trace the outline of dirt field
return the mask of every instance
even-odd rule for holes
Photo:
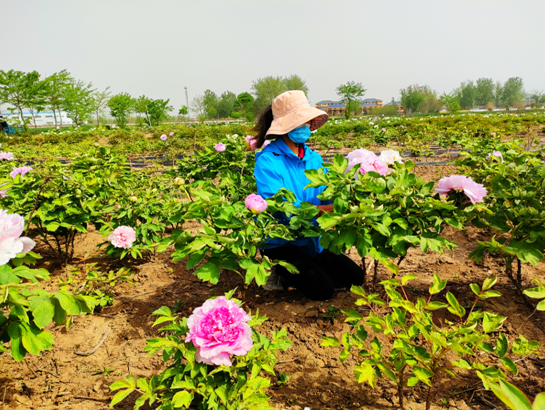
[[[202,282],[185,268],[185,262],[172,263],[167,252],[150,261],[133,264],[135,286],[125,283],[118,286],[115,304],[91,316],[74,317],[74,324],[69,328],[53,325],[46,328],[56,336],[53,349],[38,356],[28,355],[22,363],[16,363],[8,353],[0,356],[0,399],[4,409],[61,409],[96,410],[108,408],[112,395],[107,387],[114,381],[129,374],[139,377],[157,375],[164,366],[160,355],[148,356],[144,349],[147,340],[157,336],[158,332],[151,326],[154,320],[149,314],[161,306],[173,307],[179,301],[184,302],[180,315],[187,316],[212,295],[220,295],[235,286],[240,290],[234,295],[243,301],[248,309],[267,315],[269,320],[259,328],[261,333],[269,334],[272,330],[285,327],[294,345],[280,356],[275,371],[291,375],[289,382],[269,390],[273,406],[278,409],[368,409],[397,409],[398,398],[393,384],[381,381],[375,390],[356,383],[353,371],[355,360],[350,358],[341,364],[338,359],[340,349],[320,347],[321,337],[327,335],[339,336],[348,329],[341,315],[332,322],[323,316],[330,304],[339,309],[353,307],[356,296],[347,291],[341,292],[327,302],[317,302],[306,299],[295,290],[269,293],[253,284],[244,290],[241,279],[234,273],[222,272],[220,282],[215,286]],[[503,273],[502,261],[488,256],[478,265],[467,257],[476,244],[476,239],[486,239],[486,233],[469,226],[466,233],[448,228],[444,235],[460,246],[453,251],[442,254],[424,254],[418,249],[411,250],[401,266],[401,274],[414,273],[420,277],[409,286],[410,298],[425,295],[435,272],[448,282],[447,288],[464,306],[474,300],[469,283],[481,283],[488,276],[495,274],[500,278],[495,288],[502,293],[502,298],[485,299],[483,307],[508,317],[503,330],[511,342],[519,333],[545,344],[545,313],[537,312],[527,320],[532,311],[520,298]],[[485,409],[503,406],[492,394],[484,390],[478,377],[460,371],[458,379],[442,378],[434,395],[434,408],[448,408],[440,399],[448,399],[448,406],[459,409]],[[545,390],[545,348],[537,355],[532,355],[518,362],[520,374],[510,380],[530,396]],[[105,258],[95,247],[102,240],[97,232],[78,235],[76,251],[78,258],[88,251],[92,256],[90,262],[97,262],[105,269],[119,268],[125,264]],[[424,409],[426,389],[418,386],[407,395],[407,409]],[[453,171],[445,167],[418,167],[416,172],[428,180],[435,180]],[[545,261],[535,267],[523,265],[522,271],[529,288],[531,276],[545,279]],[[98,350],[90,356],[74,355],[75,350],[86,352],[94,348],[109,327],[110,333]],[[54,290],[59,277],[67,277],[66,271],[54,268],[48,288]],[[52,266],[45,247],[39,246],[34,250],[44,256],[42,267]],[[136,394],[114,408],[132,410]],[[390,272],[379,266],[380,279],[390,278]],[[354,249],[350,256],[360,262]],[[112,369],[107,376],[104,369]],[[369,258],[366,266],[373,265]]]

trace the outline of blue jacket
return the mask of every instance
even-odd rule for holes
[[[280,136],[261,151],[256,154],[255,176],[257,184],[258,195],[264,198],[269,198],[278,192],[281,188],[285,188],[293,192],[298,200],[293,203],[298,208],[302,202],[308,202],[315,205],[323,205],[322,201],[316,197],[327,187],[303,189],[310,181],[303,171],[323,167],[323,161],[321,156],[304,145],[305,154],[303,160],[295,155]],[[291,245],[299,246],[303,252],[309,256],[313,257],[322,252],[323,248],[319,244],[320,237],[301,237],[293,241],[276,238],[267,242],[267,248],[273,248]]]

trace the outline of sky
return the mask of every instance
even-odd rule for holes
[[[545,90],[545,0],[278,0],[272,1],[220,0],[0,0],[0,40],[2,47],[0,70],[37,71],[46,76],[63,69],[101,90],[109,86],[112,93],[127,92],[134,96],[168,99],[177,111],[185,102],[184,86],[188,88],[189,100],[209,89],[219,94],[227,90],[237,93],[251,90],[252,82],[263,77],[297,74],[307,82],[311,104],[324,99],[338,99],[335,88],[348,81],[361,82],[367,91],[364,98],[399,99],[401,89],[415,83],[428,85],[440,94],[451,91],[463,81],[485,77],[504,82],[510,77],[522,77],[526,91]]]

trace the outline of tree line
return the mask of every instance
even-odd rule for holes
[[[284,77],[280,76],[267,76],[253,81],[249,92],[244,92],[237,95],[229,91],[225,91],[219,96],[214,92],[210,90],[206,90],[203,95],[197,95],[192,101],[190,105],[191,110],[195,113],[198,119],[243,118],[247,121],[254,121],[256,116],[277,96],[283,92],[289,90],[302,90],[308,95],[308,87],[305,80],[296,74]]]
[[[495,82],[490,78],[480,78],[475,82],[471,80],[463,82],[456,88],[449,93],[445,93],[440,96],[428,86],[415,84],[400,90],[401,96],[401,104],[407,113],[413,112],[426,113],[439,112],[444,105],[450,112],[455,112],[461,109],[466,110],[482,107],[489,110],[502,107],[506,109],[514,108],[519,109],[527,105],[528,99],[531,106],[536,107],[545,102],[545,95],[541,92],[535,91],[527,95],[524,89],[523,80],[519,77],[511,77],[504,83],[499,81]]]
[[[100,115],[107,109],[119,127],[126,127],[131,115],[136,114],[136,124],[154,126],[170,118],[169,113],[174,109],[169,104],[169,99],[153,99],[143,96],[136,98],[127,93],[120,93],[112,96],[108,86],[103,92],[93,88],[92,84],[77,79],[64,70],[44,78],[36,71],[28,72],[0,70],[0,104],[10,104],[9,110],[19,114],[26,128],[32,121],[36,127],[35,114],[48,110],[53,111],[55,126],[62,125],[61,110],[77,125],[96,120],[98,126]],[[527,98],[521,77],[511,77],[505,83],[495,82],[489,78],[480,78],[476,82],[466,81],[451,92],[439,96],[430,86],[414,84],[400,90],[402,106],[406,113],[429,113],[438,112],[444,107],[453,112],[463,109],[472,109],[479,106],[491,109],[496,107],[513,108],[522,108],[526,103]],[[295,74],[288,76],[268,76],[252,81],[251,90],[237,94],[227,90],[219,95],[210,89],[193,98],[189,108],[198,120],[233,118],[254,121],[257,115],[278,95],[287,90],[302,90],[308,95],[309,90],[305,80]],[[360,101],[366,91],[361,83],[349,81],[336,88],[337,93],[346,107],[345,113],[347,117],[361,114]],[[392,115],[397,113],[397,105],[392,98],[393,104],[372,110],[371,114],[385,114]],[[545,102],[545,95],[541,92],[532,92],[529,98],[535,107]],[[188,115],[188,107],[181,106],[178,115]],[[32,120],[23,116],[24,109],[31,112]]]
[[[0,104],[8,104],[12,106],[8,108],[12,113],[18,113],[26,129],[31,122],[36,127],[35,114],[49,110],[53,113],[55,126],[62,126],[62,110],[78,126],[91,121],[95,118],[98,126],[100,116],[108,107],[111,116],[115,119],[117,124],[122,127],[126,126],[129,116],[134,113],[139,115],[138,121],[151,126],[156,125],[169,118],[168,112],[173,109],[169,104],[169,100],[153,99],[143,96],[136,98],[131,97],[128,93],[121,93],[112,96],[108,86],[103,92],[93,88],[92,84],[74,78],[66,69],[44,78],[37,71],[25,72],[12,70],[6,71],[0,70]],[[32,120],[23,115],[24,110],[29,110]]]

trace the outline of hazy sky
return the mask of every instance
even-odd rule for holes
[[[513,76],[522,77],[527,91],[545,89],[545,0],[326,0],[277,0],[273,1],[241,0],[107,0],[0,0],[0,28],[2,49],[0,69],[28,71],[36,70],[46,76],[65,68],[76,78],[89,82],[101,90],[109,85],[114,93],[127,92],[134,96],[170,99],[176,110],[185,103],[184,86],[188,86],[189,100],[209,88],[219,94],[227,90],[237,93],[250,90],[252,82],[260,77],[297,74],[307,81],[310,102],[337,98],[334,88],[348,80],[362,82],[367,90],[365,97],[387,100],[399,96],[399,90],[413,83],[428,84],[439,93],[449,92],[465,80],[489,77],[503,82]]]

